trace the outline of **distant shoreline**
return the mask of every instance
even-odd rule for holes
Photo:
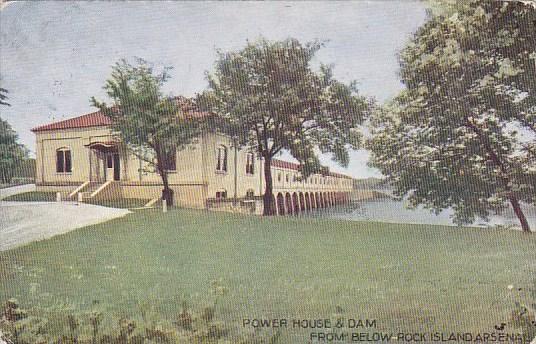
[[[393,197],[387,193],[380,191],[372,189],[363,189],[361,190],[355,190],[352,192],[351,199],[353,201],[366,201],[370,200],[387,199],[393,199]]]

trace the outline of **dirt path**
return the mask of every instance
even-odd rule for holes
[[[44,239],[82,227],[103,222],[127,215],[131,211],[124,209],[118,209],[86,204],[77,204],[73,202],[6,202],[2,201],[0,204],[0,251],[2,251],[31,242]]]

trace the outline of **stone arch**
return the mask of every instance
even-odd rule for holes
[[[300,210],[300,205],[298,195],[295,191],[292,195],[293,211],[294,215],[295,215],[299,214],[301,209]]]
[[[291,194],[287,192],[285,195],[285,204],[287,212],[288,215],[293,214],[294,209],[293,207]]]
[[[310,210],[311,208],[311,202],[310,195],[307,191],[305,194],[305,200],[306,210]]]
[[[299,199],[300,209],[301,211],[305,211],[306,209],[305,197],[303,193],[304,192],[299,192]]]
[[[317,208],[321,208],[322,206],[320,197],[320,193],[318,192],[316,192],[315,197],[316,202],[316,206]]]
[[[278,193],[277,196],[277,203],[276,201],[277,207],[277,211],[278,215],[285,215],[286,213],[284,195],[283,197],[282,193]]]

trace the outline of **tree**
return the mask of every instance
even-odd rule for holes
[[[7,92],[8,94],[8,90],[0,87],[0,105],[11,106],[6,100],[8,99],[8,98],[6,94]]]
[[[473,1],[450,1],[452,5],[440,14],[432,14],[428,22],[416,32],[412,40],[400,54],[401,78],[406,87],[391,104],[374,115],[373,122],[377,127],[369,144],[372,154],[371,165],[378,167],[394,186],[399,197],[407,196],[413,205],[423,205],[438,212],[449,207],[454,209],[456,223],[472,223],[476,216],[486,219],[491,212],[500,212],[510,204],[524,231],[531,232],[520,202],[535,204],[536,198],[536,162],[535,158],[536,126],[536,25],[536,9],[519,2]]]
[[[28,156],[28,151],[22,144],[18,143],[18,135],[12,128],[8,122],[0,118],[0,183],[10,183],[17,170]]]
[[[331,152],[334,160],[345,166],[348,164],[348,148],[358,148],[362,139],[358,127],[366,117],[371,103],[357,94],[356,84],[346,85],[334,79],[330,67],[321,64],[319,72],[312,71],[311,60],[322,45],[316,42],[303,44],[294,39],[272,42],[262,39],[256,42],[249,42],[243,50],[231,52],[219,52],[214,73],[207,75],[209,82],[209,90],[201,95],[198,100],[201,107],[219,114],[218,129],[234,137],[239,146],[248,146],[256,151],[264,160],[264,176],[266,184],[264,195],[264,215],[274,215],[273,188],[271,166],[272,158],[283,150],[287,151],[300,162],[302,178],[316,172],[327,172],[320,165],[317,155],[318,151],[325,153]]]
[[[111,106],[92,97],[92,104],[100,109],[107,116],[111,117],[113,130],[117,133],[130,152],[147,162],[161,177],[163,185],[162,198],[166,200],[169,205],[173,205],[173,193],[169,186],[168,171],[175,164],[176,152],[192,142],[198,135],[199,127],[197,119],[190,116],[188,112],[183,110],[185,103],[190,103],[184,98],[169,96],[164,96],[161,89],[163,85],[170,77],[169,73],[170,67],[165,67],[161,72],[156,72],[152,66],[142,59],[138,59],[137,64],[133,66],[125,60],[118,61],[112,68],[112,75],[106,82],[104,89],[113,102]]]

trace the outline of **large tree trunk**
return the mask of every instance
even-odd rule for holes
[[[169,187],[168,177],[166,169],[165,170],[163,160],[163,155],[158,148],[156,149],[157,167],[158,173],[160,174],[163,184],[162,198],[164,201],[165,199],[168,206],[172,206],[173,204],[173,191]]]
[[[271,170],[271,158],[264,158],[264,168],[265,186],[265,190],[263,198],[263,216],[270,216],[275,215],[275,210],[273,192],[273,184]]]
[[[520,222],[523,232],[529,233],[531,232],[530,227],[526,218],[521,208],[520,204],[518,200],[515,196],[512,195],[508,197],[512,206],[513,209]]]
[[[170,189],[168,179],[167,173],[165,170],[161,172],[161,176],[163,183],[163,188],[162,197],[163,201],[165,199],[168,206],[172,206],[173,204],[173,191],[174,190]]]
[[[510,202],[514,211],[520,222],[523,232],[527,233],[531,232],[528,222],[522,210],[518,199],[511,193],[510,180],[508,176],[508,169],[497,153],[495,152],[490,144],[488,139],[476,125],[470,120],[466,119],[466,123],[468,127],[474,131],[478,136],[486,151],[488,155],[493,162],[500,170],[502,175],[499,176],[503,183],[504,188],[509,192],[508,199]]]

